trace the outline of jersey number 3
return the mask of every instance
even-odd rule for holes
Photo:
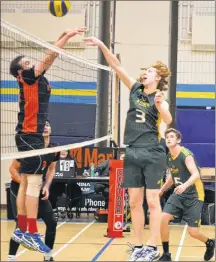
[[[142,111],[138,109],[136,109],[136,123],[144,123],[145,121],[145,113]]]

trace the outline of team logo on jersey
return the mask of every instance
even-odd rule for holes
[[[172,165],[170,169],[172,174],[176,174],[179,173],[179,169],[173,165]]]
[[[136,101],[136,104],[147,108],[151,106],[150,105],[149,103],[139,99]]]

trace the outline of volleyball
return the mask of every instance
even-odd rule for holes
[[[69,0],[64,0],[58,1],[54,0],[50,0],[48,3],[48,7],[51,14],[56,17],[62,17],[66,15],[70,9],[71,5]]]

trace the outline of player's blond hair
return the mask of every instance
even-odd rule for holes
[[[161,91],[166,91],[168,88],[168,79],[171,75],[171,72],[167,66],[167,65],[160,61],[156,61],[156,63],[150,66],[157,70],[157,74],[161,77],[160,81],[159,81],[157,89],[159,89]],[[142,71],[138,79],[136,80],[142,83],[143,79],[144,72]],[[146,68],[141,68],[141,70],[146,70]]]

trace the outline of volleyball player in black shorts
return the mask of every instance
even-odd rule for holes
[[[49,195],[49,189],[53,179],[55,173],[56,161],[58,161],[61,153],[50,153],[42,156],[43,160],[43,184],[42,189],[40,193],[39,199],[39,203],[38,218],[41,218],[44,222],[46,226],[45,243],[52,251],[54,244],[55,239],[57,222],[55,218],[51,204],[49,200],[48,201]],[[17,210],[16,201],[19,188],[20,184],[20,160],[13,160],[9,170],[11,175],[10,197],[13,214],[16,222],[17,222]],[[20,244],[16,242],[11,238],[9,247],[9,251],[8,260],[11,261],[16,261],[16,254]],[[53,144],[50,144],[50,138],[51,128],[49,122],[47,121],[45,126],[43,135],[44,139],[45,148],[48,148],[54,146]],[[53,261],[52,252],[45,254],[44,261]]]
[[[44,75],[53,63],[58,54],[52,50],[48,50],[42,60],[38,64],[33,65],[31,60],[25,56],[18,56],[10,63],[10,74],[16,78],[19,86],[19,106],[18,121],[16,129],[16,134],[15,138],[18,151],[26,151],[44,148],[43,132],[47,116],[51,88],[48,81]],[[20,159],[20,172],[21,176],[20,185],[17,198],[18,228],[12,235],[13,239],[18,243],[22,243],[32,249],[37,250],[42,253],[49,253],[50,249],[42,241],[38,232],[37,225],[38,201],[40,193],[40,189],[42,182],[42,171],[43,165],[42,157],[40,155],[32,157]],[[59,48],[63,48],[70,38],[85,31],[85,27],[72,30],[66,30],[53,45]]]
[[[125,71],[120,62],[104,44],[104,43],[95,37],[85,38],[87,45],[98,46],[101,50],[106,60],[122,81],[127,88],[130,89],[129,102],[129,108],[127,115],[124,136],[124,144],[127,145],[124,161],[124,187],[128,188],[130,203],[129,201],[135,238],[135,244],[131,251],[129,261],[151,261],[159,258],[159,252],[157,246],[157,242],[160,235],[160,229],[161,209],[159,195],[159,191],[166,167],[166,155],[164,147],[160,143],[160,133],[159,131],[161,119],[165,124],[171,124],[172,117],[169,111],[169,104],[164,100],[163,92],[166,88],[167,84],[167,78],[171,75],[168,67],[163,63],[158,61],[153,65],[145,69],[138,81],[131,78]],[[146,194],[150,215],[150,238],[144,247],[142,238],[144,225],[143,198],[144,200],[144,187],[146,190]]]
[[[169,221],[174,218],[178,218],[185,221],[188,225],[187,230],[190,236],[202,242],[207,247],[204,256],[204,260],[207,261],[213,257],[215,249],[215,239],[210,239],[203,233],[198,230],[201,224],[201,216],[204,200],[204,186],[201,179],[199,166],[193,153],[188,149],[180,145],[182,137],[180,132],[176,129],[170,128],[165,133],[167,146],[169,149],[169,153],[167,156],[167,164],[170,170],[170,174],[159,192],[161,196],[173,183],[175,187],[173,194],[168,199],[163,210],[161,225],[161,236],[164,254],[158,259],[161,261],[171,261],[171,254],[169,251]]]

